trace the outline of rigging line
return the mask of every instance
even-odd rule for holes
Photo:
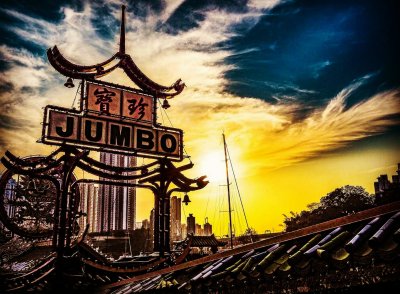
[[[219,196],[220,192],[219,187],[217,187],[218,191],[218,194],[216,204],[214,201],[214,211],[213,220],[215,221],[217,219],[216,215],[218,207]],[[218,218],[217,225],[219,222],[219,216]]]
[[[165,124],[164,119],[163,113],[163,109],[161,107],[160,112],[163,124]],[[158,98],[159,103],[161,103],[160,99]]]
[[[73,101],[72,104],[71,108],[74,108],[74,106],[77,96],[78,92],[81,87],[82,82],[80,82],[77,88],[77,90]]]
[[[161,110],[161,114],[163,110],[168,120],[171,127],[175,127],[174,126],[171,121],[166,110],[162,108]],[[190,164],[191,162],[192,164],[191,157],[188,153],[184,145],[182,146],[183,148],[183,150],[189,160]],[[160,104],[160,100],[159,98],[159,102]]]
[[[204,220],[207,216],[207,212],[210,198],[210,194],[209,193],[208,198],[205,211]]]
[[[249,230],[250,232],[250,230],[247,218],[244,207],[242,200],[242,199],[238,185],[237,180],[233,166],[229,151],[228,147],[226,144],[226,148],[228,155],[229,160],[231,167],[231,168],[235,183],[238,193],[241,205],[244,215],[248,231]]]

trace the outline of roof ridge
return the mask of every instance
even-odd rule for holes
[[[400,201],[390,203],[355,213],[351,215],[345,216],[307,227],[297,230],[280,234],[276,236],[250,244],[201,258],[169,267],[156,271],[137,276],[101,287],[103,290],[125,285],[130,283],[139,281],[159,275],[165,274],[214,261],[226,257],[246,252],[250,250],[256,249],[270,245],[288,241],[335,228],[370,219],[379,216],[395,212],[400,210]]]

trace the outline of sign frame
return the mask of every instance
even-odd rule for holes
[[[167,158],[173,161],[183,161],[183,132],[181,129],[166,127],[159,125],[155,127],[152,125],[139,123],[133,120],[117,120],[104,115],[89,115],[84,112],[77,110],[50,105],[47,105],[44,110],[42,134],[40,142],[47,145],[70,146],[101,152],[109,152],[113,153],[154,159]],[[92,119],[97,121],[101,121],[107,123],[105,128],[107,131],[110,124],[116,124],[125,125],[132,128],[131,138],[134,134],[134,129],[146,129],[150,131],[154,131],[156,134],[154,138],[154,150],[133,149],[132,147],[118,146],[111,146],[106,143],[100,143],[84,141],[81,141],[82,121],[86,119]],[[51,111],[76,117],[77,125],[75,126],[77,134],[75,134],[76,139],[63,138],[63,139],[51,136],[50,113]],[[177,137],[178,150],[177,155],[160,151],[160,137],[162,133],[171,133],[176,135]]]

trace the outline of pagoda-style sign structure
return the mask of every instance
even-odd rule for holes
[[[194,179],[187,178],[182,172],[193,167],[192,163],[177,167],[173,162],[180,162],[184,159],[183,152],[183,130],[161,126],[156,120],[157,100],[163,99],[162,108],[169,108],[168,100],[181,93],[186,85],[179,79],[170,86],[162,86],[149,79],[136,65],[132,59],[125,51],[125,6],[122,7],[121,33],[119,51],[106,61],[90,66],[74,64],[65,58],[55,46],[47,51],[49,61],[56,70],[68,78],[65,87],[73,87],[73,79],[81,80],[81,101],[79,110],[49,105],[45,107],[41,143],[60,147],[49,156],[32,156],[20,158],[7,151],[1,161],[7,169],[0,179],[0,218],[5,227],[13,233],[36,242],[50,239],[54,253],[40,265],[22,278],[14,277],[0,284],[7,290],[20,290],[32,288],[34,284],[44,280],[54,273],[57,283],[65,280],[66,268],[73,277],[76,273],[76,264],[81,264],[93,270],[93,275],[100,271],[112,280],[148,270],[163,263],[170,264],[179,259],[170,252],[170,195],[175,192],[188,192],[201,189],[208,184],[204,176]],[[89,182],[99,184],[143,188],[151,190],[155,197],[154,251],[159,253],[159,257],[146,265],[141,264],[140,269],[130,266],[113,265],[84,242],[87,229],[79,228],[77,219],[84,216],[78,210],[80,198],[79,184]],[[116,167],[107,165],[88,156],[91,150],[123,154],[156,159],[146,165],[131,167]],[[140,89],[136,89],[97,80],[113,71],[120,67]],[[76,167],[100,180],[86,179],[78,179],[73,175]],[[71,270],[72,262],[75,267]]]
[[[88,66],[76,65],[65,58],[55,46],[47,51],[48,60],[56,70],[65,76],[75,79],[84,79],[91,80],[102,77],[110,73],[117,68],[122,68],[129,78],[144,91],[153,95],[158,98],[171,98],[179,94],[183,91],[185,84],[180,79],[178,80],[170,86],[163,86],[153,81],[144,74],[137,66],[132,59],[130,55],[126,54],[125,49],[125,7],[122,5],[122,14],[121,31],[119,51],[106,61],[93,65]],[[112,65],[113,61],[115,64]]]

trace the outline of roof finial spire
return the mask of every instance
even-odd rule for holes
[[[125,10],[126,6],[124,5],[121,6],[122,11],[121,20],[120,38],[120,44],[119,53],[122,55],[126,54],[125,53]]]

